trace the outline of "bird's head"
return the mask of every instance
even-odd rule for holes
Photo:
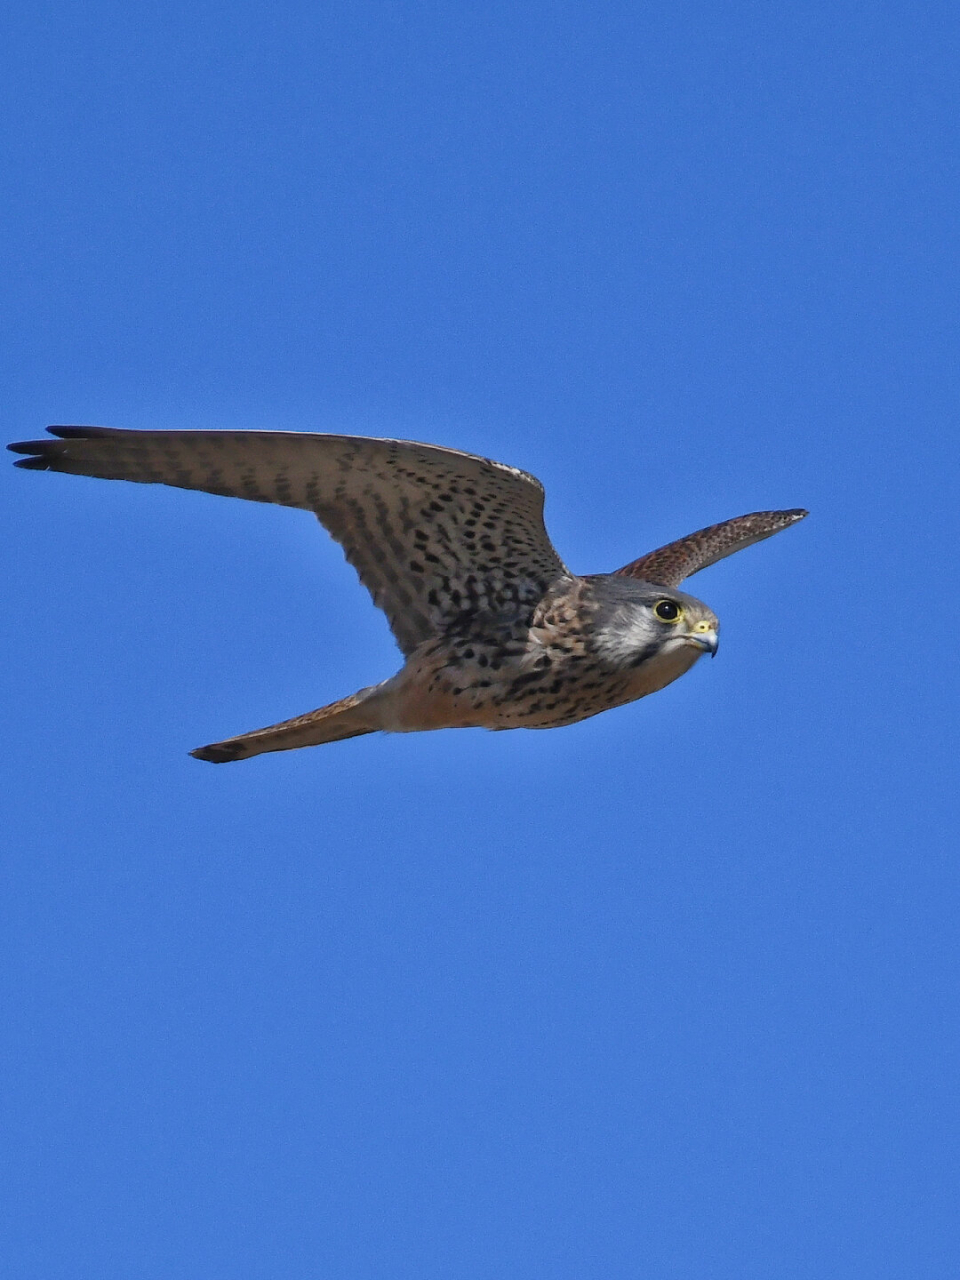
[[[603,575],[592,580],[598,611],[595,626],[596,648],[601,657],[612,665],[621,668],[637,668],[649,663],[671,660],[671,665],[678,663],[686,670],[704,653],[716,654],[718,644],[719,623],[715,614],[699,600],[676,589],[611,575]]]

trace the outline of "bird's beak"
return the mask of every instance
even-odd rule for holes
[[[717,631],[711,628],[711,629],[700,631],[690,634],[687,638],[689,641],[705,652],[709,652],[711,656],[716,656],[719,642]]]

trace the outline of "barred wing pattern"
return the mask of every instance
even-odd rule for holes
[[[540,600],[549,585],[568,572],[551,544],[543,523],[544,490],[534,476],[493,461],[446,448],[396,440],[305,433],[204,431],[140,431],[93,427],[50,427],[54,439],[15,444],[8,447],[27,456],[17,462],[20,467],[171,486],[302,508],[314,512],[338,543],[387,619],[403,653],[441,632],[464,611],[498,613]]]
[[[754,512],[710,526],[648,553],[615,572],[619,575],[640,579],[663,587],[676,587],[689,576],[744,548],[769,537],[802,519],[809,513],[804,508],[778,511]]]

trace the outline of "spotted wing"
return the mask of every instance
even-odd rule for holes
[[[94,427],[51,427],[55,439],[9,445],[13,451],[29,455],[16,464],[21,467],[172,486],[303,508],[314,512],[341,546],[378,606],[384,610],[401,649],[407,653],[466,611],[502,611],[514,604],[539,601],[549,583],[566,572],[547,535],[543,522],[543,487],[533,476],[493,461],[436,446],[384,439],[286,432],[133,431]]]
[[[616,571],[618,575],[628,576],[666,587],[676,587],[689,576],[748,546],[765,539],[803,519],[809,513],[801,508],[781,511],[755,512],[710,526],[651,552]]]

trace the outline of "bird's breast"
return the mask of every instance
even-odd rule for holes
[[[450,727],[545,728],[570,724],[655,692],[686,672],[701,652],[692,646],[677,646],[655,655],[636,668],[614,668],[586,647],[571,640],[549,646],[534,638],[513,636],[495,643],[430,644],[415,652],[391,685],[386,728],[402,732]]]

